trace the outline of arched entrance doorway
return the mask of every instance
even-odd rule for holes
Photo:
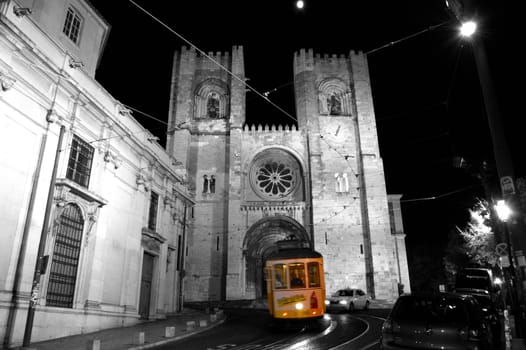
[[[292,218],[285,216],[273,216],[264,218],[255,223],[247,232],[243,244],[243,249],[245,261],[245,276],[247,295],[253,295],[257,299],[266,295],[266,285],[264,277],[263,268],[266,257],[271,253],[277,250],[276,242],[292,236],[296,239],[307,243],[309,247],[312,247],[312,243],[308,234],[302,225]]]

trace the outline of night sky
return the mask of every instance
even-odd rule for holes
[[[388,194],[402,194],[402,206],[408,254],[441,254],[436,248],[444,244],[451,227],[466,225],[469,207],[485,193],[475,175],[483,160],[493,163],[493,149],[471,45],[458,36],[458,23],[442,0],[377,1],[305,0],[304,10],[297,10],[295,0],[243,1],[161,1],[127,0],[89,0],[112,27],[96,78],[116,99],[148,115],[134,112],[134,117],[158,137],[164,146],[169,102],[171,70],[174,51],[189,45],[170,30],[173,30],[204,52],[230,51],[233,45],[244,46],[246,76],[251,87],[262,93],[270,91],[269,99],[294,116],[292,54],[303,47],[321,54],[348,54],[350,50],[368,51],[368,57],[381,154],[384,162]],[[498,102],[517,176],[524,177],[525,167],[519,160],[524,149],[524,130],[519,128],[524,113],[520,105],[523,81],[518,72],[520,38],[512,19],[520,12],[506,1],[480,0],[478,4],[480,17],[479,30],[485,45]],[[252,92],[247,92],[247,124],[294,124],[293,120]],[[461,168],[453,166],[455,157],[463,157],[470,166]]]

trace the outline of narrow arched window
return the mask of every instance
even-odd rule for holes
[[[209,180],[207,175],[204,175],[203,178],[203,193],[209,193]]]
[[[54,231],[55,239],[46,297],[46,305],[68,308],[72,308],[78,268],[84,222],[80,209],[75,204],[68,204],[64,208],[58,220],[58,225],[55,226]]]
[[[210,181],[209,184],[210,193],[215,193],[215,181],[216,183],[215,175],[211,175]]]

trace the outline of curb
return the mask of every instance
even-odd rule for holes
[[[130,347],[125,350],[134,350],[147,349],[159,346],[168,344],[168,343],[183,339],[204,331],[211,329],[225,322],[226,318],[223,318],[208,326],[191,331],[185,334],[159,341],[147,344]]]

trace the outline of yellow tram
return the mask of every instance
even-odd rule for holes
[[[322,318],[325,312],[325,286],[323,264],[323,258],[321,254],[309,248],[303,247],[290,241],[280,241],[278,244],[279,250],[269,255],[265,262],[265,272],[267,284],[267,295],[270,315],[275,319],[303,320]]]

